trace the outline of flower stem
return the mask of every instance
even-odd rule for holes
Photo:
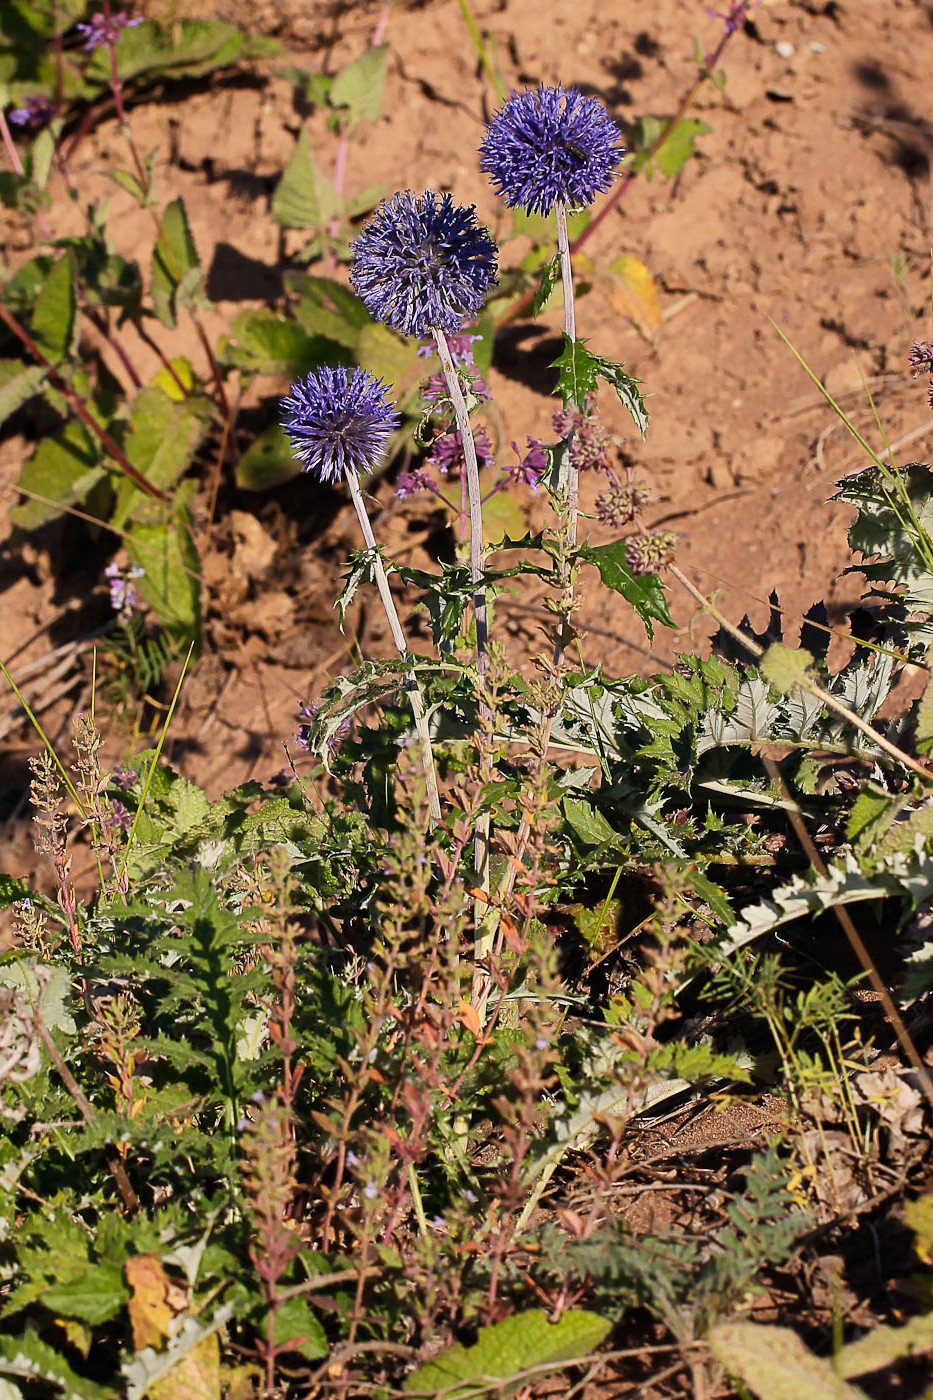
[[[563,587],[563,609],[554,652],[554,664],[558,663],[572,634],[573,587],[572,566],[568,557],[576,547],[579,506],[579,471],[572,458],[572,433],[568,442],[559,485],[564,502],[562,509],[561,538],[563,553],[561,568]],[[575,307],[571,255],[567,224],[567,212],[562,200],[555,203],[555,216],[564,306],[564,328],[566,337],[572,346],[576,339]]]
[[[488,663],[487,599],[483,578],[482,500],[475,443],[468,411],[445,333],[437,328],[432,328],[444,378],[452,401],[464,456],[470,523],[470,570],[473,589],[480,718],[481,726],[487,733],[492,729],[485,696],[485,680]],[[490,986],[489,976],[478,967],[492,952],[496,932],[488,927],[487,900],[478,897],[474,902],[474,951],[473,1004],[479,1009],[485,1006]],[[474,867],[478,888],[487,895],[490,887],[489,865],[490,819],[488,811],[479,811],[474,830]],[[480,777],[483,785],[491,779],[491,763],[484,746],[481,750]]]
[[[348,469],[345,477],[367,548],[373,553],[375,582],[385,611],[393,641],[402,660],[410,664],[412,659],[390,589],[384,565],[378,550],[356,473]],[[428,797],[431,826],[437,825],[441,819],[441,807],[432,745],[426,717],[422,693],[413,666],[406,679],[408,694],[415,726],[421,748],[422,762]]]
[[[486,593],[483,582],[482,541],[482,508],[477,455],[468,411],[445,333],[434,327],[432,331],[438,353],[445,382],[453,404],[457,427],[463,449],[469,504],[470,532],[470,571],[474,594],[477,664],[481,677],[486,671],[488,638]]]

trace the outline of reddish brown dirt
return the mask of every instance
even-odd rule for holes
[[[933,46],[933,6],[902,0],[871,6],[853,0],[762,0],[728,50],[724,94],[707,83],[694,109],[712,128],[677,179],[638,180],[587,247],[597,265],[627,251],[645,261],[660,289],[663,323],[650,343],[595,292],[579,303],[578,332],[645,381],[653,417],[647,447],[635,442],[618,405],[605,401],[604,411],[660,498],[653,512],[680,534],[680,566],[736,620],[746,611],[762,626],[768,592],[777,587],[792,633],[803,609],[822,596],[840,623],[857,584],[836,578],[846,563],[845,512],[826,503],[835,480],[865,463],[768,321],[772,317],[872,440],[881,446],[859,377],[866,376],[899,461],[923,457],[932,423],[922,387],[908,379],[904,365],[912,336],[929,338],[930,132],[926,103]],[[301,481],[265,498],[223,489],[220,519],[203,540],[210,613],[207,650],[186,690],[173,730],[175,758],[211,791],[280,768],[298,700],[315,694],[351,654],[331,612],[336,578],[357,534],[350,509]],[[252,80],[165,91],[132,111],[139,147],[154,149],[160,197],[184,196],[215,305],[206,320],[219,334],[241,309],[277,296],[283,259],[299,241],[281,237],[269,214],[269,196],[299,128],[290,86],[269,62]],[[649,7],[609,7],[604,0],[478,0],[474,8],[508,85],[563,81],[599,93],[624,126],[640,114],[668,115],[694,80],[694,34],[712,49],[722,28],[698,0],[658,0]],[[477,168],[476,148],[494,99],[453,1],[393,8],[386,34],[392,53],[384,116],[351,145],[346,185],[451,189],[495,226],[501,211]],[[40,701],[53,738],[88,695],[88,655],[49,657],[102,618],[100,568],[64,529],[6,550],[3,649],[28,696]],[[367,46],[378,6],[229,2],[186,7],[276,31],[306,68],[336,70]],[[491,380],[505,441],[549,432],[548,371],[561,321],[559,307],[501,337]],[[116,125],[105,121],[77,149],[73,171],[87,197],[112,197],[111,234],[123,251],[152,245],[147,218],[99,172],[126,157]],[[620,672],[652,666],[641,627],[621,602],[614,608],[584,602],[586,656]],[[391,500],[391,485],[382,484],[388,550],[425,564],[423,515]],[[5,701],[1,718],[11,759],[3,800],[6,815],[22,815],[23,759],[36,743]],[[695,604],[672,582],[671,599],[679,630],[654,639],[658,660],[690,646]],[[0,444],[2,500],[11,505],[25,444],[15,437]],[[387,646],[381,619],[365,606],[351,621],[365,649]],[[6,221],[2,257],[13,266],[31,250],[31,233]],[[49,221],[57,235],[74,227],[77,216],[55,186]],[[314,117],[315,153],[326,168],[334,157],[335,139]],[[189,330],[165,339],[170,353],[201,354]],[[503,607],[508,632],[534,633],[535,619]],[[247,403],[285,387],[267,380],[251,389]],[[17,843],[17,872],[33,864],[24,835]],[[159,0],[152,11],[185,13],[185,4]],[[509,244],[504,262],[525,251]]]

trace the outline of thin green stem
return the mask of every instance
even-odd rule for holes
[[[421,690],[412,664],[412,659],[394,600],[391,593],[385,568],[377,546],[356,473],[350,469],[344,473],[366,546],[372,552],[375,583],[386,615],[393,641],[402,660],[411,667],[406,678],[409,701],[421,750],[422,763],[427,790],[431,825],[435,827],[441,820],[441,808],[433,749]]]

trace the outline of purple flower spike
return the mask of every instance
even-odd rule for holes
[[[548,215],[559,202],[570,208],[586,207],[611,186],[613,171],[623,153],[618,127],[598,99],[583,96],[578,90],[544,86],[513,94],[492,118],[480,150],[480,165],[509,207]]]
[[[25,97],[23,107],[13,110],[9,114],[10,121],[15,125],[32,129],[37,129],[46,125],[51,119],[55,111],[55,106],[44,94],[32,94]]]
[[[453,334],[481,310],[497,272],[497,248],[487,231],[476,222],[475,206],[455,206],[450,195],[428,191],[419,196],[408,191],[395,194],[380,205],[351,247],[353,262],[351,277],[356,292],[372,316],[406,336],[423,337],[435,328]]]
[[[97,13],[87,22],[78,23],[75,27],[84,40],[84,51],[89,52],[99,48],[113,49],[120,40],[125,29],[137,27],[143,23],[142,17],[130,18],[126,10],[119,10],[108,15],[104,13]]]
[[[293,453],[303,470],[312,472],[322,483],[337,484],[347,472],[362,473],[370,471],[385,454],[392,433],[398,426],[400,419],[394,405],[387,398],[387,384],[363,370],[321,366],[294,385],[282,405],[285,414],[283,425],[291,442]]]

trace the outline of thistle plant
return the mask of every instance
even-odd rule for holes
[[[572,352],[576,342],[575,302],[567,218],[568,211],[588,206],[611,186],[614,169],[623,154],[618,127],[598,99],[584,96],[578,90],[544,86],[513,94],[494,115],[480,148],[480,165],[508,207],[545,215],[554,214],[558,249],[557,257],[564,299],[564,326],[567,348]],[[563,456],[558,490],[564,499],[565,523],[563,534],[569,552],[576,546],[579,503],[579,468],[572,451],[572,425],[567,426],[568,451]],[[572,583],[565,565],[565,621],[555,650],[558,658],[568,631],[568,618],[572,603]]]
[[[406,685],[421,752],[432,825],[442,819],[433,752],[423,698],[359,484],[359,473],[371,471],[385,454],[393,430],[398,426],[399,416],[387,397],[387,385],[360,369],[321,366],[294,385],[283,403],[284,425],[296,457],[305,469],[326,484],[336,484],[341,478],[346,482],[366,545],[372,556],[373,575],[398,654],[408,667]]]

